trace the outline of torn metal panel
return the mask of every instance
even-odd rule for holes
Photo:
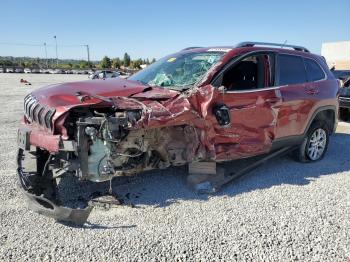
[[[57,205],[52,202],[48,199],[42,196],[38,196],[31,194],[26,191],[23,191],[27,198],[28,207],[35,212],[55,219],[59,221],[64,221],[71,222],[78,225],[84,225],[87,220],[94,206],[89,206],[83,209],[74,209]]]
[[[60,221],[66,221],[74,223],[78,225],[82,225],[85,223],[93,208],[91,205],[83,209],[74,209],[58,205],[55,200],[56,196],[55,192],[57,189],[55,180],[41,168],[47,168],[47,165],[43,163],[47,158],[43,155],[40,154],[41,150],[37,150],[37,163],[33,171],[28,171],[22,166],[25,159],[25,152],[23,149],[19,149],[17,153],[17,175],[19,179],[19,187],[26,197],[29,208],[36,212]]]
[[[60,135],[51,135],[44,131],[35,129],[32,129],[31,133],[30,134],[30,144],[37,147],[44,148],[50,152],[58,152],[60,148],[59,144],[60,142]]]

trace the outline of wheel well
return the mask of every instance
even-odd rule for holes
[[[334,110],[330,109],[325,109],[327,110],[323,110],[317,113],[311,124],[317,121],[325,122],[328,128],[330,134],[333,133],[335,125],[335,114]]]

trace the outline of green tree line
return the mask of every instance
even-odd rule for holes
[[[132,60],[129,54],[125,53],[122,59],[118,57],[112,59],[107,56],[103,57],[102,61],[95,61],[89,62],[85,60],[63,59],[58,59],[58,67],[55,59],[51,58],[48,59],[27,57],[0,57],[0,67],[10,67],[37,68],[47,68],[76,69],[91,69],[89,68],[104,69],[111,68],[118,69],[124,67],[135,69],[140,69],[141,64],[145,64],[147,65],[155,61],[154,57],[150,62],[148,58],[146,59],[138,59]]]
[[[112,59],[107,56],[104,56],[100,63],[99,63],[97,67],[104,69],[111,68],[118,69],[122,67],[126,67],[134,69],[140,69],[142,64],[148,65],[156,61],[154,57],[150,62],[148,58],[146,59],[141,59],[141,58],[134,60],[132,60],[129,54],[125,52],[123,59],[119,58],[120,57],[114,58]]]

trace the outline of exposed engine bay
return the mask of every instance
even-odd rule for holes
[[[149,129],[132,129],[133,125],[141,118],[141,114],[140,110],[118,111],[114,112],[110,109],[106,110],[86,110],[85,112],[80,110],[72,112],[67,122],[67,126],[69,135],[75,138],[77,151],[70,155],[70,161],[78,161],[76,173],[80,179],[98,182],[109,180],[112,176],[131,175],[147,170],[158,168],[166,168],[171,165],[176,166],[185,164],[194,159],[195,155],[195,150],[199,145],[198,136],[195,128],[187,125]],[[73,124],[72,118],[76,118],[75,124]]]

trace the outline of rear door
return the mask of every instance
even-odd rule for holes
[[[272,142],[276,134],[276,126],[278,114],[278,107],[281,102],[281,95],[279,89],[273,86],[274,80],[274,68],[275,54],[267,52],[259,52],[247,56],[237,61],[223,72],[221,76],[221,86],[215,91],[216,93],[213,108],[213,114],[217,121],[214,121],[215,139],[215,148],[217,159],[232,159],[252,156],[265,153],[271,150]]]
[[[280,54],[277,56],[276,71],[276,85],[279,86],[282,98],[282,102],[279,108],[279,112],[277,122],[277,126],[276,139],[280,139],[300,135],[304,132],[304,124],[307,120],[311,109],[313,105],[311,92],[313,91],[307,89],[311,88],[307,83],[307,76],[303,59],[303,57],[289,54]]]

